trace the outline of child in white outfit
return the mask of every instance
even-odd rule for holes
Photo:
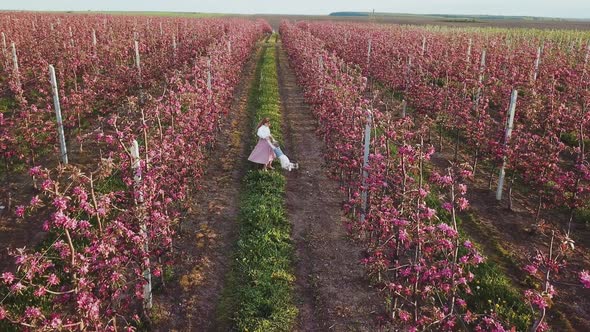
[[[288,157],[283,153],[280,147],[275,140],[271,138],[272,140],[271,147],[273,151],[279,160],[282,168],[286,170],[290,171],[294,169],[299,169],[299,164],[297,163],[292,163]]]

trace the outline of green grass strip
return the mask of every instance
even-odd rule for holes
[[[293,302],[293,285],[295,279],[292,266],[293,258],[293,249],[290,238],[291,227],[287,218],[284,199],[285,189],[285,177],[278,171],[265,172],[257,169],[249,171],[244,179],[238,224],[239,228],[239,236],[234,261],[227,285],[221,300],[219,314],[221,328],[242,331],[290,331],[299,312]],[[271,131],[277,140],[281,139],[280,124],[281,120],[275,47],[272,37],[264,45],[262,57],[259,63],[254,84],[249,97],[249,108],[253,130],[261,118],[268,116],[271,120]],[[252,133],[252,146],[256,143]]]

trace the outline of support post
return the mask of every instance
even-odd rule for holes
[[[588,63],[588,61],[590,57],[590,41],[588,41],[587,46],[587,47],[584,63],[585,67]]]
[[[96,52],[97,40],[96,36],[96,32],[93,28],[92,33],[92,42],[94,50],[95,54]]]
[[[73,34],[71,26],[69,26],[69,30],[70,42],[71,47],[74,47],[74,43]]]
[[[368,43],[367,60],[367,71],[369,66],[370,62],[370,58],[372,49],[372,39],[369,39]]]
[[[406,73],[406,88],[405,86],[406,91],[406,93],[408,89],[410,84],[410,78],[411,72],[412,60],[411,56],[408,56],[408,59]]]
[[[209,95],[209,100],[211,100],[212,96],[212,82],[211,65],[211,61],[210,57],[207,61],[207,88]]]
[[[543,46],[539,46],[537,50],[537,54],[535,62],[534,71],[533,81],[536,81],[538,76],[539,70],[539,66],[541,61],[541,57],[543,49]]]
[[[177,45],[176,41],[176,37],[174,33],[172,36],[172,44],[174,56],[176,57]]]
[[[6,56],[7,50],[6,37],[4,32],[1,33],[2,39],[2,48],[4,56]]]
[[[18,60],[15,43],[13,41],[11,44],[13,61],[13,65],[14,73],[18,80],[19,73],[19,69]]]
[[[139,45],[137,39],[134,43],[135,49],[135,60],[136,66],[138,70],[139,76],[141,76],[140,58],[139,49]]]
[[[422,43],[421,56],[424,56],[426,49],[426,38],[427,37],[423,36]]]
[[[361,211],[360,222],[363,223],[366,217],[367,203],[367,192],[366,185],[368,176],[368,172],[366,169],[368,166],[369,161],[370,143],[371,135],[372,119],[372,115],[371,111],[368,111],[367,122],[365,127],[364,142],[364,156],[363,161],[362,184],[363,190],[361,194]]]
[[[402,118],[405,118],[406,116],[407,107],[407,103],[405,99],[403,99],[402,102]]]
[[[58,131],[61,155],[61,159],[63,164],[68,164],[68,160],[66,143],[65,138],[63,127],[62,117],[60,104],[58,87],[55,72],[53,65],[49,65],[49,69],[50,79],[53,97]]]
[[[149,239],[146,226],[144,220],[141,220],[140,231],[145,237],[144,250],[145,252],[143,276],[146,282],[143,289],[144,308],[149,311],[152,307],[152,285],[150,264],[149,251]],[[141,169],[141,160],[139,154],[139,148],[137,140],[133,140],[131,148],[130,147],[132,158],[132,169],[134,173],[134,178],[136,191],[136,205],[142,205],[144,198],[141,189],[142,174]],[[139,218],[143,219],[143,216]]]
[[[468,66],[471,61],[472,42],[472,39],[470,38],[468,43],[467,56],[466,61]]]
[[[475,102],[474,109],[477,110],[479,103],[479,102],[481,95],[481,85],[483,81],[486,64],[486,49],[483,49],[482,51],[480,64],[479,73],[479,78],[478,83],[479,81]]]
[[[324,71],[324,67],[323,58],[321,54],[319,55],[318,56],[318,64],[320,72],[322,72]],[[324,95],[323,94],[323,86],[321,86],[319,92],[320,96]]]
[[[507,148],[512,132],[516,105],[518,94],[518,92],[515,88],[512,92],[511,97],[508,116],[505,133],[504,142],[504,147]],[[505,177],[505,168],[507,164],[507,158],[505,152],[503,158],[503,163],[500,170],[499,175],[498,185],[496,193],[496,200],[501,201],[502,197],[503,188]]]

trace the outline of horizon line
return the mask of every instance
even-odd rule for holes
[[[261,15],[306,16],[333,16],[334,13],[357,13],[368,14],[365,16],[372,16],[373,12],[369,11],[333,11],[327,14],[313,14],[291,13],[251,13],[219,12],[193,11],[139,10],[68,10],[46,9],[30,10],[32,9],[0,9],[0,12],[40,12],[63,13],[150,13],[164,13],[187,14],[207,14],[230,15],[242,15],[246,16]],[[590,17],[561,17],[541,16],[519,15],[489,14],[465,14],[461,13],[457,14],[443,13],[409,13],[387,12],[377,12],[373,13],[378,16],[395,15],[430,16],[448,16],[475,17],[485,19],[485,17],[499,17],[516,18],[520,19],[525,18],[530,18],[554,20],[590,21]]]

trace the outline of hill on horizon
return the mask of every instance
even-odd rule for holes
[[[542,20],[585,21],[590,21],[590,18],[567,18],[547,17],[525,16],[515,16],[493,15],[479,15],[445,14],[411,14],[405,13],[367,12],[346,11],[332,12],[328,16],[351,17],[359,16],[363,17],[372,15],[382,17],[392,16],[395,17],[422,17],[455,20]]]

